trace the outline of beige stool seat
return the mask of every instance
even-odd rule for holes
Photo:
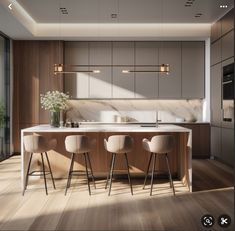
[[[133,138],[127,135],[113,135],[108,138],[108,140],[104,139],[104,144],[105,148],[108,152],[112,153],[112,158],[110,164],[110,171],[107,177],[105,189],[107,189],[107,187],[110,180],[109,189],[109,195],[108,193],[109,197],[111,192],[112,181],[114,169],[116,154],[124,154],[126,162],[127,172],[127,174],[130,186],[132,196],[133,194],[133,192],[131,180],[129,169],[129,165],[127,155],[127,153],[131,152],[133,148]]]
[[[91,150],[92,146],[94,146],[96,141],[94,140],[96,139],[91,139],[88,137],[84,135],[70,135],[72,136],[67,136],[65,140],[65,147],[68,152],[72,153],[71,162],[69,170],[67,183],[65,193],[66,196],[67,192],[67,191],[71,184],[72,175],[74,175],[74,173],[78,173],[82,172],[78,170],[73,170],[74,164],[75,155],[77,154],[81,154],[84,156],[86,172],[87,180],[88,185],[89,195],[91,195],[90,184],[89,179],[89,175],[91,175],[94,185],[95,189],[96,188],[95,183],[92,167],[89,155],[89,153]],[[88,164],[89,162],[90,171],[88,171]]]
[[[41,174],[41,171],[34,171],[30,173],[31,161],[32,163],[33,154],[38,153],[42,154],[41,155],[42,167],[42,173],[44,177],[44,182],[45,186],[46,194],[48,194],[47,187],[46,174],[50,174],[53,184],[54,189],[56,189],[52,172],[47,152],[55,148],[57,144],[57,140],[55,139],[51,139],[49,140],[44,137],[40,135],[25,135],[23,139],[24,147],[26,152],[30,153],[30,157],[26,175],[25,185],[23,191],[23,196],[24,194],[28,184],[28,180],[29,176],[34,176],[32,175],[38,176],[38,175],[34,173],[40,172]],[[45,171],[44,158],[43,156],[44,152],[46,157],[48,165],[49,171]]]
[[[151,186],[150,195],[152,195],[153,186],[154,174],[155,173],[156,157],[159,155],[164,155],[165,157],[168,170],[169,178],[170,182],[170,186],[171,186],[173,190],[173,194],[175,195],[175,191],[174,186],[172,179],[171,173],[169,165],[168,154],[169,153],[173,150],[175,141],[174,142],[174,137],[171,135],[158,135],[153,137],[152,137],[151,141],[145,138],[142,142],[143,148],[147,151],[151,153],[151,154],[146,171],[143,189],[145,188],[145,186],[147,179],[149,171],[149,168],[152,160],[152,156],[154,156],[152,171],[151,182]]]

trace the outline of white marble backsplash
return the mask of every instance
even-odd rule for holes
[[[158,119],[164,122],[202,122],[203,115],[202,117],[203,100],[69,100],[69,108],[65,114],[65,120],[78,121],[112,122],[156,122],[156,110],[158,114]]]

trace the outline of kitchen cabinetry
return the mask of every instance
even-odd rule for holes
[[[139,72],[135,73],[135,98],[157,98],[158,96],[158,73],[151,73],[153,72],[145,73],[137,73]],[[136,42],[135,47],[135,65],[157,65],[158,63],[158,49],[159,43],[157,42]],[[152,70],[153,68],[149,67],[151,68],[144,67],[145,70]],[[139,70],[143,69],[144,68],[139,68]]]
[[[222,37],[222,60],[224,60],[232,57],[233,55],[234,57],[234,31],[230,31],[230,32]]]
[[[222,141],[221,160],[224,162],[229,165],[233,165],[234,163],[234,129],[221,128],[221,133]]]
[[[100,73],[90,73],[89,76],[89,98],[111,98],[112,96],[112,68],[110,67],[94,67],[91,69],[95,69],[100,70]],[[112,57],[112,43],[110,42],[90,42],[89,45],[89,64],[92,65],[111,65]]]
[[[170,72],[167,76],[165,73],[159,73],[159,98],[164,98],[177,99],[181,98],[181,80],[182,82],[181,75],[181,42],[162,42],[159,49],[159,63],[169,64],[170,66]]]
[[[217,158],[221,158],[221,128],[219,127],[211,126],[211,155],[217,157]]]
[[[221,37],[222,33],[222,25],[221,20],[218,20],[217,22],[212,25],[211,30],[211,41],[212,43]]]
[[[182,98],[190,99],[191,98],[204,98],[205,94],[204,80],[205,64],[204,42],[182,42]]]
[[[230,10],[221,20],[222,34],[224,34],[228,32],[234,28],[234,9]]]
[[[222,74],[221,63],[218,64],[211,67],[211,124],[216,126],[220,126],[221,125],[222,117],[222,104],[221,106],[222,100],[221,96],[222,78]]]
[[[209,158],[210,156],[210,125],[205,123],[206,124],[180,124],[180,126],[188,128],[192,130],[192,157],[195,158]]]
[[[211,65],[214,65],[220,62],[221,62],[221,40],[217,40],[216,42],[211,45]]]
[[[113,42],[113,65],[134,65],[134,42]]]
[[[83,72],[79,73],[66,74],[65,79],[66,77],[66,81],[64,81],[64,89],[66,93],[68,92],[71,97],[74,98],[89,98],[89,74],[87,73],[81,73]],[[65,65],[88,65],[89,63],[89,55],[88,46],[89,46],[88,42],[65,42],[65,50],[64,61]],[[71,67],[68,69],[72,71],[75,70],[82,70],[87,71],[89,67]]]

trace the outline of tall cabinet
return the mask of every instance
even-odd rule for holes
[[[234,121],[228,122],[223,121],[222,94],[222,83],[223,67],[234,62],[234,9],[233,9],[227,13],[227,14],[212,25],[211,32],[211,99],[211,155],[225,163],[233,166],[234,150]]]

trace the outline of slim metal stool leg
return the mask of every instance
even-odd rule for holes
[[[151,162],[153,153],[152,152],[148,163],[148,165],[146,171],[144,183],[143,188],[144,190],[146,183],[149,171],[149,169]]]
[[[44,181],[46,193],[47,196],[48,194],[47,187],[46,176],[45,171],[45,167],[44,162],[43,153],[41,153],[42,167],[43,169]]]
[[[90,185],[89,180],[88,170],[87,163],[87,158],[86,153],[84,153],[85,163],[86,170],[87,182],[88,185],[89,195],[91,195]]]
[[[110,163],[109,171],[107,175],[106,186],[105,184],[105,188],[106,190],[108,185],[110,173],[112,165],[113,158],[113,154],[112,152],[112,157]]]
[[[51,177],[53,184],[54,189],[56,189],[54,179],[51,168],[49,160],[49,159],[46,151],[45,153],[46,157],[49,169]]]
[[[174,197],[175,195],[175,190],[172,178],[170,169],[169,165],[168,156],[166,152],[165,156],[168,170],[169,177],[171,188],[172,186]]]
[[[108,195],[110,196],[112,184],[113,173],[115,161],[116,155],[114,152],[112,155],[112,163],[110,171],[110,179],[109,190],[109,194]]]
[[[154,153],[154,158],[152,170],[151,183],[150,197],[151,196],[152,196],[153,183],[154,177],[155,168],[156,160],[156,155],[158,154]]]
[[[91,165],[90,156],[89,158],[89,153],[85,153],[87,154],[87,158],[89,163],[91,174],[94,186],[95,190],[96,188],[95,179],[93,174],[93,170]]]
[[[22,195],[24,196],[24,194],[28,184],[29,173],[32,159],[33,153],[31,153],[30,156],[30,158],[27,170],[26,176],[25,183]]]
[[[127,169],[128,175],[127,173],[128,177],[129,183],[130,185],[131,193],[133,196],[133,191],[131,179],[129,169],[129,165],[128,160],[126,152],[125,155],[124,153],[126,161]]]
[[[70,186],[70,184],[72,176],[72,172],[73,168],[74,158],[75,154],[73,152],[72,154],[71,161],[69,170],[67,183],[65,191],[65,196],[67,193],[67,191]]]

